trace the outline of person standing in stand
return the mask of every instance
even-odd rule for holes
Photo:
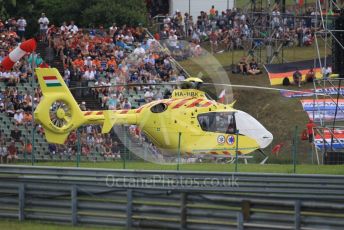
[[[46,40],[46,33],[48,28],[49,22],[48,18],[45,15],[45,13],[42,13],[40,18],[39,18],[38,22],[40,26],[40,32],[41,40],[44,41]]]
[[[15,142],[13,139],[10,144],[7,149],[8,149],[7,164],[11,161],[13,162],[11,163],[16,163],[14,162],[18,159],[17,152],[17,147],[15,146]]]
[[[20,17],[20,18],[17,22],[17,33],[20,38],[20,41],[24,40],[22,39],[25,38],[25,32],[27,24],[26,20],[22,17]]]

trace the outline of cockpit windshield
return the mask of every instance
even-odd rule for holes
[[[198,115],[198,121],[203,131],[213,132],[224,133],[235,133],[236,129],[235,123],[234,112],[209,112],[211,113],[207,113]]]

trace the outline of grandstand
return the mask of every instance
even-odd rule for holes
[[[80,149],[77,149],[77,144],[75,141],[70,141],[64,146],[54,146],[45,142],[43,135],[43,131],[39,126],[21,125],[17,125],[13,117],[12,113],[8,113],[6,106],[3,115],[8,114],[11,116],[0,116],[3,121],[1,128],[3,131],[3,137],[9,144],[11,141],[11,131],[17,127],[21,133],[21,139],[17,140],[15,145],[18,150],[18,158],[21,160],[27,160],[31,158],[24,150],[25,144],[33,141],[34,160],[51,160],[55,161],[74,160],[76,157],[76,152],[81,150],[81,160],[91,161],[116,160],[124,156],[121,156],[128,151],[121,142],[119,136],[131,142],[131,151],[144,147],[149,152],[150,149],[146,142],[143,147],[143,143],[135,143],[132,139],[140,139],[132,135],[128,132],[129,127],[121,127],[111,134],[111,137],[102,135],[101,140],[105,140],[110,142],[109,147],[115,142],[119,142],[120,156],[114,154],[105,154],[106,148],[91,148],[92,144],[87,142],[89,133],[87,133],[88,127],[79,128],[80,136],[77,141],[80,142]],[[37,51],[46,60],[50,60],[50,65],[58,69],[62,74],[67,69],[72,70],[70,75],[67,80],[76,100],[82,106],[86,106],[85,110],[94,109],[109,108],[109,93],[119,93],[115,96],[121,97],[115,109],[125,105],[125,99],[129,108],[137,108],[143,104],[148,100],[152,100],[153,94],[161,98],[167,89],[165,86],[151,87],[143,89],[138,87],[134,88],[116,87],[97,88],[97,86],[108,86],[116,84],[116,79],[105,75],[96,77],[98,79],[85,79],[80,74],[80,69],[74,71],[73,63],[69,66],[64,63],[66,56],[60,57],[54,51],[53,47],[49,47],[48,44],[55,44],[51,41],[45,42],[39,41]],[[36,84],[33,80],[28,82],[20,80],[16,85],[9,86],[8,81],[1,81],[1,88],[7,87],[17,89],[19,95],[34,91]],[[100,132],[100,127],[93,127],[94,133],[90,134],[96,138]],[[26,60],[22,62],[22,66],[30,66],[30,63]],[[146,92],[152,91],[148,99],[144,92]],[[135,158],[130,153],[128,158]],[[88,32],[80,34],[82,36],[87,35]],[[103,85],[106,81],[107,85]],[[117,60],[118,63],[122,60]]]
[[[21,132],[21,141],[16,141],[15,145],[21,153],[18,155],[19,159],[28,159],[29,156],[23,153],[23,148],[28,141],[34,140],[36,147],[37,154],[35,154],[36,159],[48,160],[47,154],[48,150],[48,145],[43,136],[29,125],[25,126],[26,125],[19,125],[18,128]],[[2,140],[11,140],[11,132],[16,127],[14,118],[12,117],[2,115],[0,117],[1,123],[0,122],[1,136]],[[28,91],[33,91],[33,88],[30,83],[20,83],[15,86],[18,90],[18,92],[23,94]],[[0,82],[0,86],[3,90],[6,86],[4,82]]]

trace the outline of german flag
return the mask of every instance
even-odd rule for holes
[[[288,77],[290,82],[293,82],[293,74],[297,69],[302,75],[302,81],[305,81],[306,75],[309,71],[312,68],[315,73],[316,78],[320,78],[322,77],[321,70],[318,60],[317,59],[315,67],[314,65],[314,60],[308,60],[304,61],[292,62],[280,64],[268,64],[264,66],[268,74],[269,79],[271,85],[282,85],[284,77]],[[322,59],[321,61],[322,65],[324,63],[324,59]],[[331,58],[327,58],[327,61],[331,60]],[[329,64],[328,61],[327,64]]]

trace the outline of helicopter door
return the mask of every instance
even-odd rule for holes
[[[234,112],[209,112],[211,113],[206,113],[198,115],[198,119],[200,126],[201,127],[203,131],[220,133],[233,134],[235,133],[236,129]]]
[[[260,148],[264,148],[268,146],[272,141],[273,139],[273,135],[260,123],[254,118],[250,115],[245,112],[238,110],[235,115],[236,126],[240,134],[242,134],[251,138],[255,140],[259,144]]]

